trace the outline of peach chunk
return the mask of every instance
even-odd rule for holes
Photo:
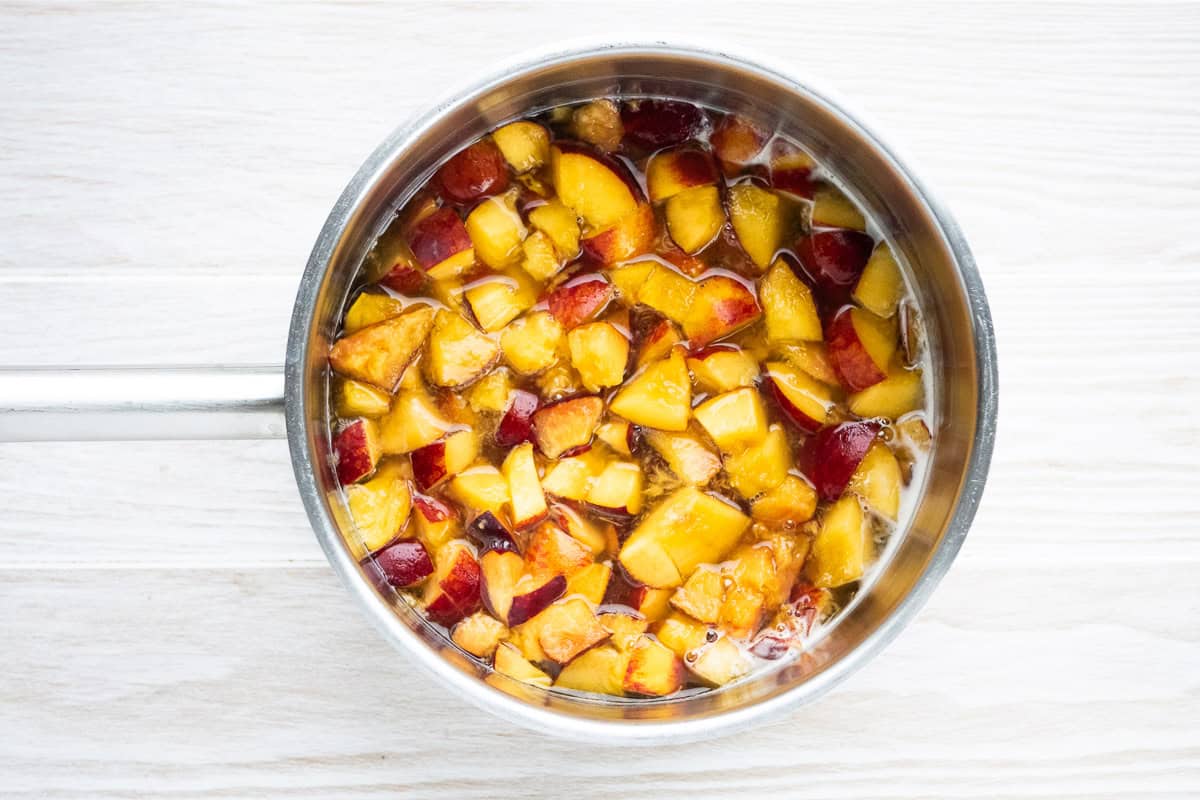
[[[675,322],[683,324],[690,312],[696,288],[696,284],[683,275],[671,268],[660,264],[651,264],[650,268],[642,278],[640,285],[636,287],[636,301],[652,308]]]
[[[870,312],[855,308],[845,308],[836,315],[830,323],[827,333],[828,347],[830,362],[842,385],[851,391],[861,391],[885,379],[889,365],[897,348],[897,334],[894,325]]]
[[[528,219],[531,226],[547,235],[553,244],[559,258],[565,261],[573,259],[578,255],[580,247],[580,231],[577,217],[575,212],[556,199],[534,208],[528,212]]]
[[[508,634],[508,626],[484,612],[476,612],[455,625],[451,637],[453,642],[465,651],[479,658],[491,658],[499,644]]]
[[[395,391],[405,370],[418,353],[434,321],[434,310],[423,304],[404,314],[376,323],[340,339],[331,347],[329,361],[333,370],[349,378],[373,385],[389,392]]]
[[[474,263],[475,256],[471,237],[459,216],[451,208],[442,208],[421,220],[413,226],[409,234],[409,244],[415,260],[435,281],[458,276]]]
[[[797,340],[819,341],[823,338],[820,318],[811,290],[799,279],[784,259],[777,259],[759,285],[759,295],[764,311],[768,339],[774,342]]]
[[[772,425],[764,439],[759,443],[729,454],[724,463],[724,468],[734,489],[747,499],[751,499],[778,486],[786,479],[793,464],[792,454],[785,434],[781,425]]]
[[[517,585],[524,572],[524,561],[518,553],[508,550],[492,550],[484,553],[480,558],[481,580],[481,600],[485,609],[499,620],[507,620],[517,589]]]
[[[835,309],[847,299],[851,289],[858,280],[869,258],[874,246],[873,239],[865,233],[846,230],[818,231],[796,242],[796,253],[805,271],[813,281],[824,303],[831,309]]]
[[[449,159],[437,172],[435,180],[445,198],[460,203],[467,203],[502,191],[508,186],[509,176],[507,165],[499,148],[491,140],[480,140],[465,148]]]
[[[717,184],[719,177],[711,156],[707,152],[693,148],[687,148],[661,152],[653,156],[648,163],[646,171],[647,189],[651,202],[658,203],[689,189],[700,187],[709,187]]]
[[[338,379],[335,389],[335,410],[338,416],[344,418],[362,417],[377,418],[387,413],[391,404],[391,397],[388,393],[367,384],[350,379]]]
[[[898,460],[889,447],[881,441],[876,440],[872,443],[865,456],[851,477],[846,489],[857,494],[872,508],[889,519],[896,520],[899,512],[901,477],[901,470]]]
[[[721,458],[706,446],[698,436],[687,433],[669,433],[648,429],[643,434],[647,444],[662,457],[673,474],[683,482],[698,486],[706,486],[721,469]]]
[[[920,407],[924,394],[922,371],[893,368],[886,379],[864,390],[850,395],[848,399],[848,404],[852,412],[861,417],[883,417],[895,419]]]
[[[519,649],[514,645],[507,642],[501,642],[495,652],[493,668],[496,672],[522,682],[541,687],[548,688],[552,685],[552,680],[549,675],[540,670],[522,656]]]
[[[599,694],[621,696],[624,692],[624,679],[630,657],[615,647],[602,644],[583,653],[564,667],[555,680],[554,685],[560,688]]]
[[[692,346],[703,346],[713,341],[726,336],[755,321],[762,315],[753,291],[738,279],[723,274],[704,279],[697,285],[691,307],[683,322],[684,332]]]
[[[852,298],[869,311],[881,317],[888,318],[894,315],[904,291],[904,285],[898,265],[888,243],[879,243],[872,253],[852,293]]]
[[[563,327],[549,312],[537,311],[511,322],[504,330],[501,336],[500,343],[504,358],[516,372],[527,375],[535,374],[555,363],[563,340]]]
[[[686,429],[691,412],[691,382],[683,352],[676,348],[667,358],[649,365],[639,374],[625,384],[612,400],[610,407],[612,412],[635,424],[671,431],[682,431]]]
[[[726,114],[716,125],[710,137],[710,141],[716,156],[726,168],[727,172],[747,164],[761,152],[769,137],[769,132],[739,114]]]
[[[772,188],[805,198],[812,198],[817,186],[812,173],[817,164],[809,154],[784,140],[777,140],[772,148],[772,155],[770,163],[770,179]]]
[[[389,584],[398,588],[405,588],[415,586],[434,572],[434,565],[424,545],[416,539],[404,539],[387,546],[375,553],[373,557],[376,564]]]
[[[521,256],[520,265],[523,271],[531,277],[538,281],[547,281],[559,272],[564,263],[550,237],[544,231],[536,230],[524,239],[521,246]]]
[[[441,625],[450,626],[477,610],[480,604],[480,568],[469,547],[462,542],[450,542],[439,551],[436,559],[437,569],[424,594],[425,610],[431,620]]]
[[[624,131],[619,110],[612,100],[601,98],[585,104],[574,110],[571,116],[571,126],[575,136],[607,152],[619,149]]]
[[[548,514],[548,508],[540,481],[532,444],[527,442],[512,449],[502,464],[502,472],[508,484],[513,526],[518,529],[527,528],[544,520]]]
[[[543,126],[531,121],[523,120],[508,124],[496,130],[492,135],[493,140],[508,163],[518,173],[524,173],[542,166],[549,158],[549,133]]]
[[[462,532],[461,520],[455,510],[448,504],[432,496],[419,494],[414,494],[412,499],[413,517],[418,535],[430,550],[436,550],[449,541],[460,536]]]
[[[751,668],[750,662],[732,640],[726,637],[722,637],[698,652],[696,659],[689,666],[692,673],[707,683],[716,686],[721,686],[747,674]]]
[[[660,642],[648,636],[644,636],[632,647],[623,683],[625,691],[632,694],[648,696],[666,696],[681,689],[684,682],[684,670],[683,663],[676,654]]]
[[[629,356],[629,340],[615,326],[607,322],[595,322],[582,325],[571,330],[567,337],[572,364],[579,373],[585,389],[592,392],[620,384],[623,380]]]
[[[745,387],[721,394],[707,400],[695,409],[694,413],[697,420],[714,442],[723,452],[730,453],[744,447],[756,445],[766,437],[768,429],[766,412],[759,393],[754,388]]]
[[[787,475],[779,485],[759,496],[751,505],[751,517],[755,520],[777,528],[792,529],[811,519],[817,507],[817,495],[815,490],[801,478],[795,475]]]
[[[538,396],[525,390],[518,389],[511,392],[502,417],[497,427],[494,437],[497,445],[501,447],[512,447],[526,441],[532,441],[533,437],[532,417],[541,404]]]
[[[682,584],[700,564],[717,562],[733,547],[750,523],[749,519],[733,506],[691,487],[684,487],[676,491],[661,502],[646,515],[626,540],[618,556],[623,567],[634,581],[656,588],[668,588]]]
[[[638,205],[634,211],[612,224],[582,239],[581,244],[583,255],[592,262],[603,265],[613,264],[628,260],[651,250],[657,233],[657,225],[652,207],[644,203]]]
[[[698,387],[705,392],[720,393],[747,386],[753,386],[759,373],[758,363],[751,354],[744,350],[730,345],[715,345],[695,352],[687,361]]]
[[[538,616],[538,644],[550,659],[560,664],[566,664],[582,652],[608,639],[611,635],[599,622],[588,602],[578,597],[572,597],[553,604]]]
[[[834,588],[862,578],[871,548],[869,532],[858,497],[848,493],[825,511],[805,569],[810,580],[819,588]]]
[[[665,211],[668,230],[672,240],[687,254],[694,254],[704,249],[718,234],[725,223],[725,213],[717,186],[708,186],[686,190],[674,195],[667,201]]]
[[[532,581],[526,579],[519,582],[508,613],[507,622],[509,626],[516,627],[537,616],[565,593],[567,584],[565,577],[560,574],[547,578],[538,578]]]
[[[502,515],[510,500],[508,483],[500,472],[494,466],[484,464],[468,468],[452,478],[447,491],[450,498],[469,509],[478,513],[488,511],[497,516]]]
[[[373,478],[363,483],[350,485],[345,488],[346,501],[362,547],[351,545],[358,558],[364,554],[360,551],[374,552],[396,537],[405,525],[412,506],[412,498],[408,480],[399,463],[393,462],[381,465]]]
[[[693,104],[674,100],[650,99],[639,99],[625,102],[621,109],[621,120],[624,130],[623,144],[649,151],[679,144],[702,134],[708,125],[704,110]]]
[[[435,385],[453,388],[467,385],[484,373],[494,364],[500,349],[498,343],[478,330],[459,314],[442,309],[437,315],[429,340],[427,356],[423,361],[428,378]]]
[[[617,461],[611,463],[591,482],[586,497],[587,505],[599,515],[621,520],[630,519],[640,512],[643,500],[644,478],[641,468],[637,463]]]
[[[479,453],[479,440],[474,430],[458,430],[437,441],[412,451],[410,457],[415,481],[420,491],[425,491],[450,476],[457,474],[474,463]]]
[[[389,413],[380,420],[380,438],[383,452],[393,454],[408,453],[435,442],[451,429],[452,425],[423,391],[402,389],[396,398]]]
[[[340,483],[346,485],[354,483],[366,477],[373,472],[382,453],[379,433],[375,422],[367,419],[357,419],[352,421],[339,431],[333,441],[333,447],[336,458],[336,471]]]
[[[600,605],[603,601],[612,573],[612,568],[606,563],[592,563],[578,570],[567,581],[566,596],[577,595],[583,597],[594,605]]]
[[[506,194],[486,199],[477,205],[466,218],[465,227],[471,239],[476,257],[489,267],[500,269],[515,264],[521,256],[521,244],[527,233],[525,226],[515,207],[516,196],[512,191]]]
[[[404,302],[389,295],[369,292],[364,292],[355,299],[346,312],[343,322],[343,333],[347,335],[376,323],[402,314],[405,308]]]
[[[558,402],[541,408],[532,417],[534,438],[542,454],[552,459],[579,452],[589,446],[604,411],[604,401],[598,397],[580,397]]]
[[[764,269],[769,266],[781,246],[790,227],[789,212],[784,202],[776,193],[750,183],[741,183],[729,188],[727,201],[733,229],[743,249],[757,267]]]
[[[522,313],[534,305],[537,299],[537,287],[530,282],[526,275],[518,270],[510,270],[504,273],[488,276],[471,284],[463,293],[475,320],[483,330],[490,333],[498,331]]]
[[[866,224],[864,215],[845,194],[835,186],[823,183],[818,185],[813,194],[812,223],[813,227],[823,227],[865,230]]]
[[[785,362],[767,362],[764,366],[765,383],[785,417],[801,430],[810,433],[816,432],[824,425],[834,404],[830,388]]]
[[[828,356],[827,346],[822,342],[816,342],[806,341],[781,343],[776,346],[776,350],[784,361],[822,383],[835,387],[839,382]]]
[[[558,143],[551,147],[551,169],[554,184],[560,200],[572,209],[593,229],[604,229],[636,211],[639,203],[636,184],[621,165],[610,159],[576,145]]]
[[[613,294],[612,284],[599,274],[588,274],[575,277],[552,291],[546,300],[550,314],[565,328],[569,330],[597,316],[611,301]]]
[[[821,499],[826,501],[835,500],[841,496],[854,473],[877,437],[881,426],[874,421],[845,422],[819,432],[810,443],[812,464],[810,472],[815,487]]]

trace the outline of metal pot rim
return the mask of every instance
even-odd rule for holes
[[[976,512],[988,472],[996,430],[998,373],[993,328],[983,286],[971,252],[957,224],[886,143],[828,92],[777,67],[762,66],[761,62],[705,48],[654,43],[626,43],[568,49],[526,58],[466,88],[396,130],[365,160],[334,206],[314,246],[299,287],[290,328],[285,367],[287,433],[297,485],[312,527],[329,561],[362,609],[386,638],[456,694],[497,715],[536,730],[574,739],[611,742],[679,742],[733,732],[764,721],[824,694],[883,649],[924,604],[958,552]],[[383,602],[361,576],[326,508],[315,476],[303,389],[317,294],[337,244],[363,198],[392,158],[409,147],[412,140],[451,110],[527,71],[605,54],[662,55],[680,56],[736,66],[816,99],[844,118],[907,182],[934,218],[954,259],[964,285],[973,327],[978,378],[977,426],[958,501],[948,527],[918,582],[886,619],[857,648],[815,676],[753,705],[703,716],[662,721],[602,720],[575,716],[536,706],[485,685],[481,680],[449,665],[441,654],[430,647]]]

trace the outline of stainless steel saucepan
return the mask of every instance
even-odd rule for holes
[[[820,696],[875,654],[913,617],[953,561],[975,513],[988,469],[996,423],[998,369],[988,306],[971,254],[953,221],[881,139],[829,97],[794,77],[716,52],[658,45],[602,47],[539,58],[473,87],[393,133],[364,163],[330,213],[305,269],[296,299],[282,377],[278,369],[12,370],[0,372],[0,440],[63,439],[246,438],[283,436],[286,432],[301,499],[327,558],[366,613],[390,641],[461,696],[500,716],[546,732],[600,741],[673,740],[702,737],[743,727]],[[926,485],[909,526],[846,611],[807,652],[722,689],[674,699],[637,701],[568,696],[492,675],[458,653],[369,567],[358,564],[338,530],[351,526],[332,468],[327,426],[330,378],[325,358],[356,271],[374,239],[393,213],[439,164],[464,143],[530,110],[614,94],[672,96],[747,115],[804,141],[879,224],[910,265],[909,280],[924,315],[932,361],[932,419],[935,438]]]

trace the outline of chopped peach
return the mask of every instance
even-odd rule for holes
[[[459,537],[462,533],[461,519],[453,508],[437,498],[428,495],[414,494],[412,498],[413,516],[418,536],[430,550],[436,550],[452,539]]]
[[[632,432],[630,423],[624,420],[613,419],[601,424],[597,429],[596,437],[615,452],[627,457],[632,455],[630,444]]]
[[[777,140],[773,146],[770,167],[770,180],[773,188],[797,196],[811,199],[816,191],[816,183],[812,173],[817,164],[809,154],[784,140]]]
[[[442,208],[421,220],[413,226],[409,234],[409,245],[416,261],[436,281],[458,276],[474,263],[475,255],[471,238],[459,215],[449,208]]]
[[[830,323],[827,337],[830,362],[842,385],[851,391],[861,391],[885,379],[898,342],[895,327],[890,322],[867,311],[856,308],[845,308],[836,315]]]
[[[412,451],[410,457],[415,481],[420,491],[426,491],[449,476],[457,474],[474,463],[479,454],[479,443],[477,435],[473,430],[465,429],[450,433],[442,439]]]
[[[788,475],[779,485],[767,491],[751,503],[751,518],[771,526],[783,528],[794,528],[811,519],[815,512],[817,504],[817,495],[814,489],[801,478],[794,475]]]
[[[466,219],[465,226],[471,239],[476,255],[481,261],[494,269],[500,269],[515,264],[520,256],[520,247],[527,231],[515,207],[516,195],[511,192],[502,195],[489,198],[475,206]]]
[[[904,291],[903,279],[891,249],[887,243],[879,243],[871,254],[851,296],[867,310],[881,317],[887,318],[894,315]]]
[[[717,562],[735,544],[751,521],[739,511],[725,502],[691,487],[685,487],[674,492],[649,512],[629,536],[619,554],[619,560],[632,579],[652,587],[663,588],[678,586],[689,577],[699,564]]]
[[[370,419],[357,419],[344,426],[333,439],[333,447],[336,460],[336,471],[340,483],[347,485],[361,480],[373,472],[382,453],[382,449],[377,425]]]
[[[661,456],[673,474],[685,483],[697,486],[706,486],[721,469],[721,461],[719,456],[702,443],[698,437],[687,433],[669,433],[648,429],[644,433],[646,443]]]
[[[549,132],[539,124],[529,121],[523,120],[508,124],[494,131],[492,135],[493,140],[508,163],[518,173],[527,172],[543,165],[549,158]]]
[[[922,371],[893,368],[886,379],[862,391],[850,395],[848,399],[849,408],[855,414],[861,417],[884,417],[895,419],[920,407],[924,394]]]
[[[582,596],[592,604],[597,606],[602,603],[612,574],[612,569],[607,563],[592,563],[574,572],[567,581],[566,596],[576,595]]]
[[[380,420],[380,440],[383,452],[393,454],[404,454],[433,443],[449,431],[452,425],[422,390],[401,390],[394,401],[391,411]]]
[[[472,510],[478,512],[489,511],[498,516],[502,514],[505,507],[510,501],[508,483],[498,469],[489,465],[480,465],[464,470],[452,478],[448,488],[448,493],[452,499]]]
[[[550,576],[541,576],[527,575],[514,586],[514,595],[506,621],[510,627],[516,627],[535,617],[565,594],[567,583],[565,577],[561,574]],[[542,661],[540,645],[535,650],[540,651],[538,658]],[[522,649],[526,650],[524,643]]]
[[[557,200],[552,200],[531,210],[528,215],[530,226],[546,234],[552,242],[560,259],[565,261],[573,259],[578,255],[580,248],[580,231],[576,212]]]
[[[741,183],[730,188],[728,194],[729,216],[740,244],[755,265],[761,269],[767,268],[774,259],[776,253],[783,244],[790,226],[789,213],[782,199],[773,192],[750,183]]]
[[[647,252],[652,248],[657,232],[657,224],[652,208],[647,204],[640,204],[633,212],[614,223],[582,239],[580,243],[583,255],[591,261],[601,265],[610,265],[625,261]]]
[[[720,393],[747,386],[753,386],[759,373],[759,367],[753,356],[743,349],[726,345],[720,345],[699,351],[687,359],[687,363],[700,390],[709,393]]]
[[[589,274],[575,277],[552,291],[547,299],[548,311],[567,329],[575,327],[595,317],[607,306],[613,295],[613,287],[605,278],[598,274]]]
[[[479,412],[503,412],[507,406],[513,387],[510,373],[507,369],[499,368],[490,372],[471,386],[466,392],[466,398],[471,408]]]
[[[694,412],[697,420],[721,450],[728,453],[760,442],[766,437],[768,430],[766,412],[759,394],[756,390],[747,387],[728,392],[709,399],[696,408]]]
[[[643,260],[622,265],[608,270],[608,275],[616,291],[616,295],[621,302],[627,305],[632,305],[638,302],[638,293],[648,277],[659,266],[652,260]]]
[[[369,292],[365,292],[358,295],[345,314],[343,322],[343,334],[348,335],[378,322],[398,316],[403,313],[405,306],[404,302],[388,295]]]
[[[640,512],[643,499],[644,477],[641,469],[637,463],[617,461],[609,464],[591,483],[586,496],[586,501],[591,508],[605,515],[629,518],[636,516]]]
[[[640,319],[646,323],[646,327],[640,330],[635,323],[633,333],[637,347],[634,367],[640,368],[667,357],[675,346],[683,341],[677,326],[669,320],[662,317],[653,311],[648,311]],[[636,319],[634,311],[645,310],[645,306],[637,306],[631,313],[631,320]]]
[[[718,181],[719,177],[711,156],[705,151],[693,148],[687,148],[660,152],[650,158],[646,171],[647,190],[652,203],[659,203],[687,190],[702,187],[713,187]],[[714,188],[713,195],[718,194]]]
[[[688,654],[704,646],[708,640],[709,627],[681,612],[672,611],[654,627],[656,638],[673,651],[682,659],[688,659]]]
[[[760,591],[742,586],[735,582],[727,591],[723,600],[719,617],[718,626],[730,636],[744,640],[758,630],[767,611],[764,595]]]
[[[380,465],[375,477],[363,483],[345,487],[346,501],[363,549],[366,553],[376,551],[397,536],[404,526],[411,510],[412,498],[407,477],[397,463]],[[358,551],[359,558],[364,553]]]
[[[604,613],[598,614],[598,621],[611,634],[610,643],[622,650],[631,649],[649,628],[649,621],[643,616],[622,611],[608,611]]]
[[[722,637],[698,652],[695,660],[688,665],[691,672],[704,681],[715,686],[721,686],[747,674],[751,667],[750,661],[741,651],[732,640],[726,637]]]
[[[494,669],[499,673],[528,684],[549,688],[553,684],[550,676],[543,672],[522,656],[518,648],[508,642],[501,642],[495,651],[494,662]]]
[[[435,179],[445,197],[455,202],[466,203],[501,192],[507,187],[509,178],[507,166],[499,148],[491,140],[480,140],[463,149],[450,159],[438,170]]]
[[[527,528],[545,519],[548,514],[548,510],[539,477],[532,444],[526,442],[512,449],[503,462],[502,472],[508,484],[513,526],[518,529]]]
[[[540,579],[545,576],[556,575],[570,576],[594,561],[590,551],[581,543],[557,526],[549,522],[539,525],[533,532],[526,546],[524,557],[528,574]]]
[[[459,314],[441,309],[437,314],[429,339],[427,357],[423,362],[426,374],[433,384],[446,387],[459,387],[470,383],[484,373],[495,361],[499,353],[499,345],[490,337],[480,332]]]
[[[435,560],[437,569],[427,585],[424,595],[425,610],[431,620],[442,625],[449,626],[475,611],[480,606],[480,568],[469,547],[462,542],[450,542],[439,551]]]
[[[796,254],[808,276],[813,280],[823,301],[830,309],[835,309],[845,302],[864,269],[874,247],[874,240],[863,232],[848,230],[828,230],[816,232],[797,241],[795,248]]]
[[[828,357],[828,350],[823,342],[788,342],[779,344],[776,349],[784,361],[822,383],[832,386],[838,385],[838,378]]]
[[[339,378],[335,388],[335,410],[339,417],[346,418],[362,417],[377,418],[387,413],[391,404],[391,397],[388,393],[367,384],[350,379]]]
[[[373,385],[389,392],[395,391],[406,368],[417,355],[434,321],[434,310],[423,304],[402,315],[388,319],[362,329],[335,342],[330,351],[329,360],[333,370],[349,378]]]
[[[541,408],[532,417],[534,437],[540,451],[548,458],[558,458],[564,455],[570,455],[590,445],[604,410],[604,401],[597,397],[581,397],[555,403]]]
[[[554,185],[561,201],[572,209],[594,229],[606,228],[638,210],[638,199],[636,185],[619,164],[584,148],[570,147],[561,143],[551,147],[551,167]]]
[[[695,254],[702,250],[717,236],[725,222],[725,213],[717,186],[709,186],[684,190],[667,200],[665,211],[668,230],[672,240],[687,254]]]
[[[536,311],[512,322],[504,329],[500,341],[501,350],[506,361],[519,373],[528,375],[540,372],[557,361],[558,353],[563,341],[563,329],[559,322],[547,311]]]
[[[583,516],[574,508],[567,504],[557,503],[551,507],[551,518],[556,525],[586,547],[596,557],[601,557],[609,551],[609,524]],[[586,496],[587,485],[580,490],[581,495]]]
[[[827,501],[835,500],[842,495],[849,481],[878,435],[881,427],[877,420],[844,422],[821,431],[809,443],[811,467],[809,471],[814,485],[821,499]]]
[[[552,241],[548,235],[541,231],[535,231],[524,239],[521,246],[521,267],[526,274],[539,281],[546,281],[558,273],[562,267],[564,262],[560,258]]]
[[[671,606],[701,622],[708,623],[716,623],[720,617],[723,600],[725,594],[724,579],[720,569],[715,567],[702,567],[693,572],[684,585],[676,589],[671,598]]]
[[[729,454],[725,459],[724,468],[734,489],[747,499],[751,499],[778,486],[786,479],[793,464],[792,454],[785,433],[780,425],[772,425],[763,441]]]
[[[813,227],[824,227],[850,229],[862,231],[866,228],[865,218],[862,213],[838,188],[829,184],[821,184],[816,187],[813,197],[812,222]]]
[[[475,613],[459,622],[453,629],[451,637],[453,642],[468,653],[481,658],[490,658],[499,644],[508,634],[508,626],[486,613],[481,611]]]
[[[550,659],[560,664],[566,664],[582,652],[608,639],[610,634],[599,622],[587,601],[573,597],[557,602],[538,615],[538,642],[545,653]]]
[[[577,372],[568,361],[561,359],[535,377],[535,383],[542,400],[548,403],[552,403],[567,399],[582,393],[583,389],[581,379]]]
[[[762,315],[753,291],[740,281],[730,276],[719,275],[704,279],[697,285],[690,310],[686,314],[683,324],[684,332],[693,346],[702,346],[728,335],[752,323]]]
[[[764,366],[764,382],[785,417],[800,430],[811,433],[820,429],[825,423],[834,404],[829,388],[807,374],[784,362],[767,362]]]
[[[821,520],[820,529],[813,543],[806,567],[807,576],[818,588],[834,588],[859,579],[863,575],[871,544],[868,530],[858,497],[849,493],[837,501],[825,512]]]
[[[624,679],[630,657],[613,646],[602,645],[590,649],[580,655],[565,666],[555,680],[554,685],[559,688],[617,696],[623,695]]]
[[[648,366],[639,374],[624,385],[610,403],[612,412],[637,425],[643,425],[669,431],[684,431],[691,413],[691,383],[685,359],[681,351],[676,349],[667,358]]]
[[[609,152],[617,150],[620,146],[623,135],[623,127],[620,114],[614,102],[607,99],[596,99],[574,110],[571,121],[574,134],[580,139]]]
[[[715,155],[728,170],[739,168],[752,160],[761,152],[769,137],[769,133],[761,127],[742,116],[735,114],[726,114],[716,125],[711,135],[710,139]]]
[[[581,501],[585,499],[591,481],[606,467],[606,462],[596,449],[592,449],[577,456],[560,458],[548,468],[542,482],[543,488],[545,492],[561,499]]]
[[[471,284],[464,292],[464,296],[476,321],[483,330],[489,332],[497,332],[537,302],[537,288],[524,273],[517,270],[510,271],[486,277]]]
[[[435,571],[434,564],[423,544],[415,539],[401,539],[372,554],[374,562],[389,584],[397,588],[410,588],[416,586]]]
[[[673,100],[653,99],[639,99],[623,103],[621,110],[621,120],[624,130],[623,144],[650,151],[682,143],[701,135],[707,127],[707,116],[701,108],[691,103]]]
[[[585,389],[594,392],[622,383],[629,355],[629,341],[615,326],[607,322],[595,322],[582,325],[570,331],[567,338],[571,361],[581,378]]]
[[[782,259],[777,259],[761,282],[759,289],[759,295],[764,312],[768,338],[774,342],[793,340],[821,341],[822,337],[821,323],[811,290],[797,277],[789,265]]]
[[[676,654],[654,638],[644,636],[631,648],[629,660],[623,683],[626,692],[639,695],[652,696],[665,696],[675,692],[682,688],[684,680],[684,671],[683,664]]]
[[[481,600],[485,609],[498,619],[507,620],[517,589],[518,582],[524,573],[524,561],[520,555],[515,552],[507,550],[492,550],[480,556],[481,582]]]
[[[686,320],[692,308],[692,302],[696,289],[696,283],[670,268],[662,265],[653,265],[637,290],[636,300],[654,309],[675,322],[682,323]]]
[[[901,477],[901,472],[899,463],[889,447],[881,441],[876,440],[872,443],[865,456],[851,477],[846,489],[857,494],[872,508],[889,519],[896,520],[899,512]]]
[[[518,389],[513,391],[510,395],[508,404],[494,434],[495,443],[501,447],[511,447],[533,439],[533,428],[532,417],[541,405],[538,396],[525,390]]]

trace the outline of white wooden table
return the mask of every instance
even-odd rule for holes
[[[958,216],[976,252],[994,311],[1001,364],[1001,430],[983,507],[958,562],[921,616],[882,656],[821,702],[745,736],[677,747],[621,750],[548,740],[482,714],[417,673],[369,628],[324,562],[298,504],[284,442],[0,445],[0,796],[61,798],[282,796],[299,798],[730,797],[1195,797],[1200,795],[1200,247],[1200,9],[1196,6],[777,6],[620,3],[268,6],[6,5],[0,11],[0,364],[278,363],[297,278],[326,212],[363,157],[401,120],[515,52],[579,36],[698,36],[783,61],[829,80],[898,142]]]

